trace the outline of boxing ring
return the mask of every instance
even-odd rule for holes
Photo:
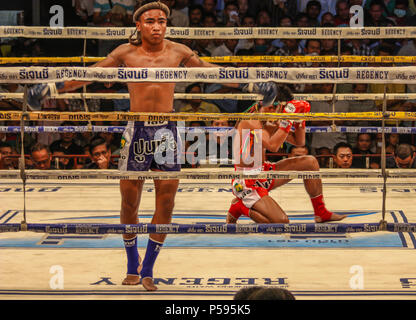
[[[120,172],[116,170],[26,170],[21,156],[19,170],[0,171],[0,298],[5,299],[188,299],[231,299],[238,289],[256,285],[287,288],[299,299],[414,299],[416,295],[416,241],[415,170],[386,169],[384,149],[381,170],[352,170],[322,169],[318,172],[270,171],[249,176],[269,179],[292,178],[291,182],[271,192],[271,196],[276,199],[289,216],[290,224],[256,224],[244,217],[235,225],[225,223],[226,212],[232,198],[230,179],[247,177],[244,173],[225,168],[183,169],[180,173],[140,172]],[[153,113],[57,112],[27,111],[26,94],[0,94],[11,98],[24,98],[23,111],[0,112],[0,120],[20,122],[20,126],[3,126],[0,130],[6,132],[57,132],[72,131],[121,132],[122,127],[93,126],[91,121],[145,121],[172,120],[177,121],[225,119],[234,120],[248,119],[337,120],[380,120],[382,127],[310,127],[308,132],[381,132],[383,136],[387,132],[415,133],[415,128],[385,127],[385,120],[416,120],[415,112],[391,112],[386,110],[386,101],[394,96],[386,94],[371,96],[384,99],[382,112],[299,114],[158,114]],[[121,237],[122,233],[138,233],[139,253],[143,256],[148,233],[169,233],[155,267],[155,283],[160,289],[149,293],[140,286],[121,286],[126,259]],[[83,67],[3,67],[0,82],[33,84],[40,79],[30,79],[29,72],[45,81],[57,81],[55,74],[63,74],[62,80],[87,80],[103,81],[103,75],[115,82],[117,73],[129,68],[101,68],[98,75]],[[149,223],[154,209],[154,188],[151,179],[180,179],[172,222],[168,225],[153,225]],[[118,183],[120,179],[146,179],[139,211],[139,225],[119,225],[120,197]],[[329,210],[348,215],[343,223],[314,223],[312,206],[301,181],[305,178],[322,178],[326,205]],[[355,68],[312,68],[305,72],[307,79],[296,79],[296,68],[285,68],[290,78],[276,82],[367,82],[349,77]],[[233,82],[219,77],[225,69],[238,72],[239,68],[214,68],[205,72],[208,78],[201,78],[201,70],[190,70],[187,81],[207,82],[212,81]],[[27,126],[27,121],[88,121],[88,127]],[[278,68],[244,68],[245,78],[231,79],[237,82],[260,81],[254,73]],[[155,74],[148,68],[148,78],[125,78],[120,81],[156,81]],[[95,96],[85,92],[80,94],[61,94],[53,98],[85,98]],[[391,78],[372,81],[385,83],[399,83],[398,71],[391,71]],[[224,95],[219,98],[247,99],[260,98],[255,95]],[[333,75],[326,79],[312,78],[323,70]],[[330,99],[356,99],[354,95],[334,95]],[[23,26],[21,36],[37,37],[35,27],[30,35]],[[412,66],[401,70],[407,76],[416,72]],[[318,100],[324,96],[311,94],[301,99]],[[195,98],[195,95],[176,94],[175,98]],[[395,95],[397,99],[409,99],[411,94]],[[272,37],[292,38],[293,32]],[[69,75],[69,70],[86,72],[86,77],[75,72]],[[113,94],[107,97],[113,99],[127,97]],[[307,61],[312,57],[296,57]],[[0,28],[0,35],[4,36],[4,28]],[[26,78],[19,78],[23,71]]]

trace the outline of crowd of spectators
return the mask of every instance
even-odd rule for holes
[[[183,27],[348,27],[351,19],[350,6],[359,5],[364,8],[364,26],[416,26],[416,8],[414,0],[262,0],[159,0],[171,8],[171,14],[168,18],[168,26]],[[290,56],[297,55],[338,55],[338,47],[342,55],[387,56],[416,56],[416,39],[363,39],[331,39],[170,39],[187,45],[201,56],[266,55]],[[39,168],[46,166],[53,168],[111,168],[116,165],[121,135],[116,133],[66,133],[25,133],[24,144],[28,167]],[[321,167],[360,168],[380,168],[381,134],[333,133],[315,132],[307,135],[307,144],[302,148],[296,148],[286,143],[277,154],[269,154],[271,160],[277,160],[283,157],[310,154],[318,157]],[[76,0],[70,1],[42,0],[40,24],[48,26],[50,17],[49,6],[60,3],[64,8],[66,26],[121,27],[134,27],[131,16],[139,4],[137,0]],[[78,56],[84,54],[84,39],[46,39],[6,38],[0,44],[0,56],[28,57],[33,56]],[[192,112],[226,113],[243,112],[253,101],[224,99],[212,100],[190,99],[175,99],[174,110],[178,112]],[[336,93],[384,93],[384,84],[290,84],[294,93],[332,94]],[[415,148],[415,136],[410,134],[391,134],[386,137],[386,152],[391,156],[387,166],[403,167],[403,159],[409,160],[412,167]],[[378,100],[340,101],[311,101],[311,112],[354,112],[382,110],[383,102]],[[10,154],[20,153],[20,134],[0,132],[0,169],[17,168],[17,161],[6,157]],[[177,83],[175,91],[179,93],[240,93],[239,89],[232,89],[216,83]],[[129,99],[86,99],[88,111],[129,111]],[[43,101],[42,111],[85,111],[84,101],[75,99],[50,99]],[[99,40],[89,39],[85,48],[87,56],[106,56],[113,48],[126,41]],[[126,84],[97,82],[87,87],[87,92],[102,93],[128,93]],[[306,124],[314,126],[379,126],[380,122],[362,121],[314,121]],[[326,63],[301,63],[279,64],[239,63],[226,66],[330,67],[337,66]],[[387,100],[387,111],[416,111],[416,100]],[[416,84],[387,84],[386,93],[416,93]],[[0,110],[20,110],[23,102],[18,99],[0,99]],[[5,84],[0,86],[0,92],[23,93],[24,87],[18,84]],[[219,123],[191,122],[186,126],[233,126],[233,122]],[[409,121],[386,121],[387,126],[414,127],[416,123]],[[362,64],[342,63],[342,66],[394,66],[394,64]],[[24,17],[25,24],[32,25],[31,16],[28,12]],[[35,123],[39,125],[63,125],[49,121]],[[220,146],[224,141],[217,135],[218,159]],[[406,154],[404,146],[409,146],[412,153],[404,158]],[[9,121],[0,125],[20,125]],[[227,150],[226,158],[231,158],[231,151]],[[99,125],[121,125],[107,122]],[[197,166],[201,163],[196,162],[185,165]]]

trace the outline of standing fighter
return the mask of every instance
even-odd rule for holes
[[[187,67],[218,67],[203,61],[190,49],[184,45],[164,39],[167,26],[167,19],[170,13],[168,7],[159,1],[142,1],[141,5],[134,14],[133,19],[136,24],[137,38],[130,37],[129,43],[123,44],[114,49],[105,59],[90,67],[106,67],[169,68],[182,66]],[[175,123],[170,121],[156,123],[144,122],[130,122],[123,134],[119,165],[119,170],[136,171],[146,171],[150,170],[165,171],[180,171],[180,165],[178,158],[177,133]],[[150,291],[158,290],[153,281],[153,267],[167,234],[150,234],[145,256],[142,263],[137,248],[137,235],[129,234],[123,235],[127,257],[127,277],[122,281],[123,285],[135,285],[141,282],[145,289]],[[153,112],[160,113],[173,112],[173,104],[175,83],[128,83],[130,102],[132,112]],[[154,180],[156,197],[155,211],[151,223],[156,224],[169,224],[171,220],[175,196],[180,181],[176,180]],[[120,220],[121,224],[138,224],[138,212],[144,180],[120,180],[121,204]],[[264,101],[274,101],[277,88],[275,83],[269,82],[265,83],[247,85],[231,84],[228,85],[249,92],[256,92],[264,95]],[[41,99],[49,95],[52,90],[50,84],[36,86],[29,91],[28,99],[30,106],[39,107]],[[164,142],[165,151],[169,151],[174,154],[174,159],[168,163],[157,162],[158,146]],[[70,81],[59,85],[59,92],[72,91],[87,84],[85,81]],[[170,136],[157,137],[161,130],[171,132]]]
[[[281,120],[276,122],[253,120],[245,120],[238,123],[236,128],[240,141],[236,140],[236,149],[234,154],[237,158],[236,171],[244,171],[248,173],[256,169],[263,171],[275,170],[290,171],[304,170],[309,171],[319,171],[319,164],[315,157],[306,155],[282,160],[275,163],[265,162],[266,149],[275,153],[285,141],[297,146],[305,145],[305,121],[299,121]],[[233,200],[227,216],[227,223],[236,223],[237,219],[243,214],[258,223],[290,223],[287,215],[275,200],[268,195],[270,191],[290,181],[290,179],[276,179],[272,180],[262,179],[233,179],[232,184],[232,192],[237,197]],[[286,90],[280,90],[277,99],[281,103],[265,106],[260,103],[254,105],[250,111],[264,113],[306,113],[310,112],[310,105],[307,101],[294,100],[291,91],[286,86]],[[324,203],[321,179],[304,179],[304,185],[312,203],[316,222],[335,221],[342,220],[346,216],[336,214],[327,210]],[[252,146],[257,143],[261,143],[262,168],[253,168],[253,161],[246,163]],[[296,131],[291,132],[292,125]]]

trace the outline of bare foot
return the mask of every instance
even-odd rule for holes
[[[140,282],[140,276],[138,275],[134,275],[128,274],[124,280],[122,281],[122,285],[138,285]]]
[[[127,274],[126,278],[122,281],[122,285],[138,285],[140,282],[140,273],[142,269],[141,258],[140,256],[139,259],[139,265],[137,269],[137,275],[129,274]]]
[[[334,213],[332,213],[329,219],[327,219],[323,220],[320,216],[316,216],[315,214],[315,222],[317,223],[321,223],[329,221],[338,221],[342,220],[348,216],[346,215],[341,215]]]
[[[148,291],[156,291],[158,289],[154,284],[153,279],[150,277],[146,277],[142,279],[142,284],[144,288]]]

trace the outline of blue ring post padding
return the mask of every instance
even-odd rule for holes
[[[289,233],[290,234],[315,233],[323,234],[346,233],[369,232],[385,231],[390,232],[416,232],[416,223],[386,223],[386,230],[382,230],[379,223],[366,223],[354,224],[332,223],[323,223],[319,224],[311,223],[267,224],[180,224],[75,224],[29,224],[27,226],[27,231],[40,233],[61,234],[147,234],[151,233],[172,234],[243,234],[252,233],[275,234]],[[22,229],[20,224],[0,224],[0,233],[7,232],[20,232]]]

